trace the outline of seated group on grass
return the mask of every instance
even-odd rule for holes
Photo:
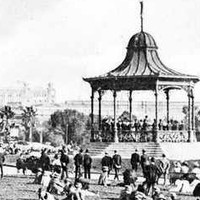
[[[164,186],[157,182],[161,176],[159,175],[165,175],[159,166],[160,161],[158,159],[156,162],[154,158],[150,158],[150,161],[147,161],[143,167],[143,177],[146,179],[140,184],[136,184],[137,177],[134,171],[129,170],[125,173],[131,174],[132,178],[134,176],[136,177],[131,179],[133,180],[128,182],[127,176],[124,182],[125,188],[121,191],[120,200],[136,200],[134,199],[141,200],[139,199],[165,200],[165,199],[169,200],[182,199],[179,197],[177,197],[177,194],[182,195],[187,195],[188,199],[189,199],[188,195],[193,196],[200,197],[200,166],[198,162],[194,162],[190,164],[185,161],[181,163],[178,161],[174,162],[170,168],[170,173],[167,169],[166,175],[169,175],[169,184],[166,185],[164,176]],[[166,158],[163,159],[167,160]]]
[[[177,198],[176,194],[184,194],[196,196],[200,196],[200,167],[198,162],[194,162],[191,164],[187,162],[181,162],[177,161],[171,164],[164,154],[163,154],[161,159],[156,159],[147,155],[145,150],[142,151],[142,155],[139,155],[137,149],[131,156],[130,162],[132,166],[132,169],[124,169],[123,176],[123,183],[120,183],[119,175],[122,168],[123,160],[119,154],[115,149],[113,157],[109,156],[107,151],[101,161],[101,167],[102,171],[99,177],[98,184],[106,187],[113,184],[124,187],[119,197],[120,200],[138,200],[142,199],[163,200],[176,200]],[[69,158],[65,148],[64,148],[56,153],[53,160],[51,161],[47,151],[42,151],[41,156],[37,161],[37,159],[29,158],[29,166],[31,161],[36,164],[36,167],[31,170],[36,174],[34,183],[41,184],[41,187],[38,193],[41,200],[47,199],[48,200],[54,200],[58,196],[66,200],[88,200],[91,198],[92,200],[99,199],[99,195],[88,190],[91,176],[90,171],[92,164],[92,159],[87,149],[84,154],[82,148],[74,157],[74,167],[75,177],[69,180],[68,171]],[[110,177],[110,173],[113,169],[114,173],[114,182],[111,182]],[[138,172],[138,167],[141,167],[143,173]],[[163,185],[160,184],[160,178],[162,178]],[[168,178],[170,184],[167,185]]]

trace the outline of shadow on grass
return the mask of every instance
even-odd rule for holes
[[[17,200],[28,200],[26,199],[28,198],[17,198]],[[36,199],[28,199],[29,200],[38,200],[38,198]]]

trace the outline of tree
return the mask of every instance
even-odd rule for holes
[[[75,141],[78,143],[82,143],[85,136],[88,136],[89,132],[89,125],[88,127],[89,120],[89,116],[84,115],[84,114],[74,110],[67,109],[63,111],[57,111],[53,114],[51,115],[50,122],[52,128],[55,133],[55,134],[59,134],[62,135],[65,141],[65,143],[69,143],[71,141]]]
[[[29,141],[32,142],[33,138],[33,128],[35,127],[36,121],[36,110],[34,110],[32,106],[30,107],[26,107],[23,109],[22,118],[22,124],[25,128],[28,133],[29,131]]]
[[[194,108],[195,126],[195,130],[196,132],[200,132],[200,110],[198,106],[195,106]],[[184,123],[187,128],[188,126],[188,106],[183,106],[182,111],[185,115],[184,119]]]
[[[13,118],[15,114],[12,110],[10,106],[4,106],[4,107],[0,109],[1,120],[2,118],[0,125],[0,132],[2,136],[3,134],[3,136],[7,141],[7,137],[10,133],[10,127],[11,125],[9,120]]]

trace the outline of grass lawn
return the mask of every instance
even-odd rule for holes
[[[38,188],[39,190],[40,185],[32,184],[34,177],[32,176],[25,176],[21,175],[19,176],[5,176],[0,182],[0,199],[29,200],[36,200],[38,199],[37,194]],[[102,200],[114,200],[119,198],[120,192],[123,188],[116,185],[116,183],[112,183],[111,186],[106,186],[108,187],[97,185],[97,180],[91,180],[90,190],[95,192],[96,193],[98,192]],[[182,196],[178,196],[182,199],[180,200],[196,200],[197,198],[189,196]],[[163,192],[166,193],[166,192],[167,191]]]

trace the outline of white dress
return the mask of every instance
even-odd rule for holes
[[[42,187],[43,187],[47,188],[49,185],[51,178],[51,176],[52,172],[48,171],[44,171],[44,173],[42,177],[41,183]]]

